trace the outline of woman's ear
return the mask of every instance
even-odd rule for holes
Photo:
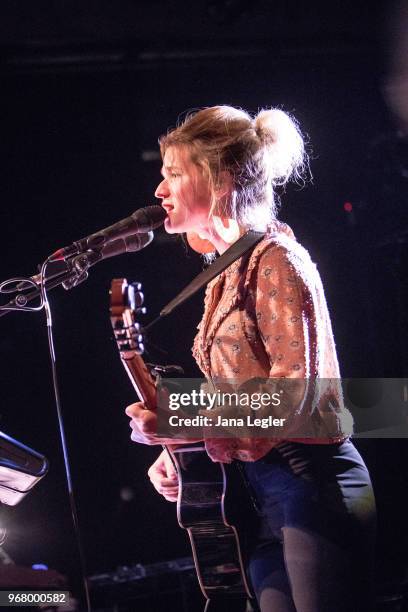
[[[233,183],[231,174],[225,170],[221,171],[218,177],[215,189],[217,199],[229,199],[232,193],[233,187]]]
[[[229,218],[231,209],[230,204],[232,195],[233,187],[232,177],[228,171],[223,171],[219,174],[214,190],[215,200],[215,204],[212,209],[212,214],[221,217]]]

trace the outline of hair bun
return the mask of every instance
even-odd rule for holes
[[[268,164],[270,171],[271,178],[274,184],[284,184],[292,177],[298,180],[302,176],[305,166],[305,155],[303,139],[295,119],[285,112],[276,108],[261,110],[254,120],[254,128],[257,136],[266,149],[265,154],[268,159]]]

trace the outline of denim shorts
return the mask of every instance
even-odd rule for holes
[[[350,440],[338,444],[322,445],[287,442],[281,444],[259,461],[244,464],[246,476],[258,502],[260,517],[260,523],[250,559],[249,572],[262,612],[271,612],[275,609],[302,612],[360,612],[372,610],[372,592],[373,554],[375,535],[375,502],[369,474],[363,460]]]

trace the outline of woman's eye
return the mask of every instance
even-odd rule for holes
[[[178,173],[171,173],[171,177],[174,178],[178,178],[176,177],[182,176]]]

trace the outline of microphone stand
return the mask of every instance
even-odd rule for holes
[[[37,311],[45,308],[47,316],[47,324],[54,392],[61,443],[64,460],[66,478],[71,511],[81,570],[86,604],[86,609],[90,612],[91,606],[89,588],[86,576],[86,569],[85,558],[79,526],[78,516],[71,475],[71,471],[65,432],[56,367],[56,359],[52,335],[52,322],[51,313],[46,295],[47,291],[61,285],[67,290],[75,287],[88,278],[88,268],[102,258],[101,249],[90,249],[67,260],[67,269],[51,275],[40,285],[35,278],[16,278],[0,283],[0,293],[17,293],[14,298],[5,305],[0,307],[0,317],[5,315],[12,311]],[[39,307],[28,307],[27,304],[39,296],[40,302]],[[48,259],[41,269],[45,276]],[[29,287],[36,287],[31,291],[27,291]],[[39,278],[41,284],[41,274]]]
[[[67,290],[74,288],[80,284],[88,278],[88,270],[93,264],[102,259],[102,255],[101,250],[96,249],[92,249],[79,254],[71,258],[66,261],[68,268],[47,277],[44,282],[45,290],[48,291],[60,285],[61,285]],[[33,300],[41,296],[41,287],[36,281],[31,278],[18,278],[8,280],[0,283],[0,293],[17,293],[14,298],[4,305],[0,306],[0,317],[4,316],[10,312],[15,311],[36,311],[42,309],[44,305],[41,300],[39,308],[27,308],[27,304]],[[9,285],[13,286],[4,291],[3,288]],[[27,292],[29,287],[36,287],[32,290]]]

